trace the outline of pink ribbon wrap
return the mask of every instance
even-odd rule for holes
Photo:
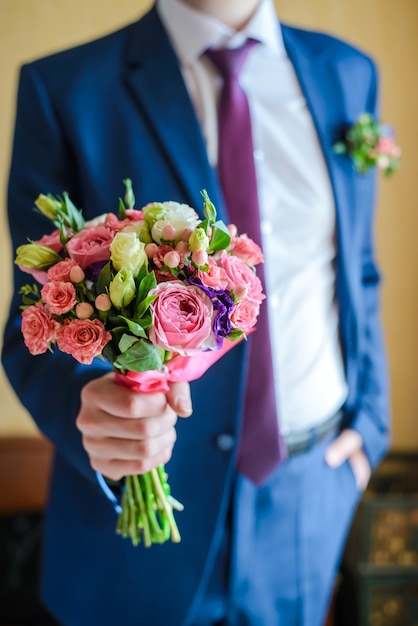
[[[156,393],[161,392],[166,394],[169,390],[169,383],[174,382],[189,382],[199,378],[217,361],[241,341],[232,341],[224,339],[222,348],[218,350],[210,350],[197,355],[187,357],[181,356],[176,356],[160,370],[150,370],[143,372],[137,372],[129,371],[124,375],[117,373],[116,378],[117,382],[125,385],[137,392],[148,393]]]

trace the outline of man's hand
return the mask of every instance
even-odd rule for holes
[[[342,431],[340,435],[327,447],[325,454],[325,460],[328,465],[332,467],[338,467],[347,460],[350,462],[355,478],[358,489],[365,490],[369,481],[371,474],[371,470],[369,462],[366,455],[363,450],[362,445],[363,443],[361,435],[356,431],[352,429],[347,429]]]
[[[83,445],[89,455],[91,466],[106,477],[115,480],[120,480],[123,476],[144,473],[162,464],[167,463],[171,456],[176,437],[175,427],[177,416],[188,417],[192,412],[189,383],[172,383],[167,395],[160,393],[144,394],[135,392],[126,387],[115,382],[114,373],[109,373],[85,385],[81,394],[81,408],[75,424],[82,433]]]

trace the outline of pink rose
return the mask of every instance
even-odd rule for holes
[[[199,270],[197,272],[197,276],[202,282],[206,286],[211,287],[218,290],[223,290],[227,288],[228,282],[228,277],[224,269],[218,266],[216,262],[213,258],[209,256],[208,260],[208,264],[209,268],[207,272]]]
[[[68,253],[72,259],[84,269],[95,262],[110,260],[110,245],[114,237],[114,233],[103,225],[85,229],[76,234],[73,238],[68,241],[67,246]]]
[[[150,304],[153,318],[153,324],[149,332],[149,337],[152,342],[168,351],[173,351],[183,356],[189,356],[206,349],[216,348],[216,342],[212,329],[213,309],[211,301],[205,293],[196,286],[186,285],[178,281],[159,283],[155,289],[151,290],[149,294],[157,294],[157,298]]]
[[[229,250],[230,254],[239,258],[249,265],[254,266],[260,263],[263,263],[264,259],[261,249],[256,243],[245,234],[241,235],[242,236],[232,238],[231,244]]]
[[[71,321],[66,320],[63,326],[58,326],[56,332],[56,338],[59,349],[63,352],[70,354],[79,362],[83,364],[91,364],[94,357],[99,356],[105,346],[112,338],[111,334],[107,332],[101,321],[97,319],[93,320],[88,320],[75,319]]]
[[[383,136],[379,138],[378,143],[374,151],[378,154],[384,154],[394,158],[399,158],[401,155],[401,150],[396,144],[392,137]]]
[[[224,252],[217,261],[218,265],[225,270],[228,280],[227,289],[233,290],[239,286],[245,286],[248,290],[247,299],[259,304],[265,297],[262,291],[262,287],[261,282],[252,269],[243,261],[239,257],[233,256],[229,256]]]
[[[66,313],[72,309],[76,302],[76,293],[74,285],[69,282],[53,281],[45,284],[41,291],[41,295],[44,302],[46,303],[53,314],[61,315]]]
[[[78,267],[77,263],[73,259],[67,258],[62,261],[57,263],[49,268],[47,272],[48,280],[53,281],[72,282],[70,279],[70,272],[73,267]]]
[[[49,247],[59,254],[63,247],[60,238],[60,232],[58,228],[50,234],[42,236],[39,240],[35,241],[35,243]]]
[[[233,326],[240,330],[245,332],[255,326],[259,312],[260,304],[250,300],[245,299],[238,302],[235,306],[231,314],[230,319]]]
[[[52,318],[51,312],[41,303],[37,303],[29,307],[22,312],[22,321],[21,328],[25,344],[32,355],[37,355],[45,353],[51,343],[55,341],[55,331],[57,323]]]
[[[113,231],[118,232],[122,231],[125,228],[136,222],[142,221],[144,220],[143,211],[134,209],[127,209],[125,219],[121,220],[113,213],[108,213],[105,218],[104,225]]]

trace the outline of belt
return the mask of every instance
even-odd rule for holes
[[[290,434],[284,437],[285,442],[289,456],[302,453],[308,450],[316,444],[325,439],[333,433],[337,431],[342,421],[344,411],[340,410],[337,413],[317,426]]]

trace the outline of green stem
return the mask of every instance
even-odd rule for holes
[[[142,526],[144,538],[144,546],[149,547],[152,543],[148,518],[143,495],[140,484],[139,477],[135,474],[132,478],[134,490],[138,504],[140,513],[140,521]]]
[[[134,546],[137,546],[139,542],[139,535],[137,519],[137,514],[138,512],[134,497],[132,485],[132,477],[128,476],[126,479],[126,489],[129,505],[129,533],[132,542]]]
[[[156,494],[167,517],[170,526],[171,532],[171,538],[173,542],[177,543],[181,541],[180,534],[176,523],[174,517],[172,509],[168,501],[163,488],[161,482],[160,476],[158,470],[154,468],[150,472]]]
[[[157,504],[151,481],[150,472],[148,472],[141,476],[144,485],[146,497],[146,505],[148,517],[153,534],[153,540],[157,543],[163,543],[165,538],[164,537],[163,529],[161,528],[156,515],[155,510]]]

